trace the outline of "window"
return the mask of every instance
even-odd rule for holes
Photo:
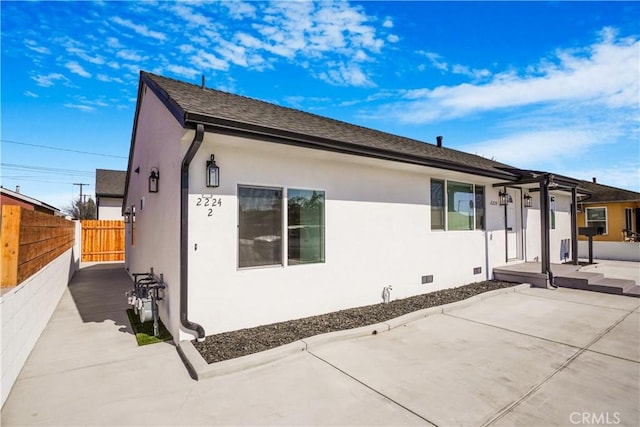
[[[483,186],[475,186],[475,228],[478,230],[485,230],[485,192]]]
[[[474,219],[474,198],[473,185],[451,181],[447,181],[447,230],[473,230],[475,222]]]
[[[600,207],[596,208],[586,208],[586,227],[601,227],[603,234],[607,234],[607,230],[606,226],[607,220],[607,213],[605,207]]]
[[[550,200],[550,217],[551,229],[555,229],[556,227],[556,208],[555,197],[551,195]]]
[[[136,241],[136,212],[135,205],[131,205],[131,245],[135,247]]]
[[[323,191],[288,189],[287,227],[288,231],[288,264],[321,263],[325,261],[324,210],[325,195]]]
[[[282,265],[282,189],[260,187],[238,186],[239,212],[239,268],[272,265]]]
[[[625,208],[625,230],[632,231],[633,231],[632,210],[631,208]]]
[[[452,181],[446,181],[446,193],[445,190],[445,180],[431,179],[431,230],[485,230],[485,187],[471,184]],[[445,214],[445,205],[446,207],[446,217]]]
[[[444,211],[444,181],[433,179],[431,181],[431,230],[444,230],[445,226]]]

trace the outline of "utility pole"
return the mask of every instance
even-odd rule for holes
[[[85,183],[73,183],[73,185],[76,185],[80,187],[80,200],[82,203],[83,191],[82,193],[83,187],[84,186],[89,186],[89,184]]]

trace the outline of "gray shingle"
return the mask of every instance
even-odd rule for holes
[[[452,149],[363,127],[249,98],[207,88],[144,72],[140,76],[156,93],[163,100],[174,109],[174,114],[181,116],[184,127],[192,116],[204,119],[232,122],[240,127],[245,126],[293,134],[310,141],[315,139],[340,143],[346,148],[350,146],[406,156],[411,156],[424,161],[432,160],[441,164],[450,165],[454,171],[456,167],[471,168],[480,173],[507,178],[517,176],[512,172],[517,169],[501,163],[475,155]]]
[[[96,197],[123,197],[125,190],[126,171],[96,169],[96,185],[95,189]]]

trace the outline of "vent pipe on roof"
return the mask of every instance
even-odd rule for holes
[[[442,144],[443,136],[437,136],[436,139],[437,143],[437,147],[441,148],[442,146]]]
[[[205,87],[206,79],[204,73],[201,78],[201,88],[204,89],[205,89]]]
[[[15,191],[16,193],[20,193],[20,186],[18,185],[16,185]]]
[[[593,177],[592,180],[593,183],[597,183],[596,177]]]

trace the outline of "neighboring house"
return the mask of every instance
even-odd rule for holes
[[[163,275],[167,288],[159,309],[161,317],[177,341],[228,331],[381,302],[382,288],[393,285],[392,300],[492,278],[493,267],[539,259],[543,273],[550,274],[550,263],[570,258],[577,263],[576,214],[579,181],[540,172],[524,171],[478,156],[443,147],[441,137],[434,145],[211,89],[141,72],[126,182],[124,208],[127,228],[126,261],[130,273],[154,272]]]
[[[16,191],[12,191],[0,186],[0,205],[17,205],[29,210],[32,210],[57,216],[65,216],[59,209],[39,200],[27,196]]]
[[[640,193],[599,184],[594,177],[593,182],[581,181],[580,186],[592,194],[585,197],[579,202],[578,227],[602,227],[603,234],[594,236],[594,241],[620,241],[638,240],[638,233],[640,233]],[[586,236],[579,236],[579,240],[587,240]]]
[[[125,187],[126,171],[96,169],[96,196],[97,220],[123,220],[122,207]]]

